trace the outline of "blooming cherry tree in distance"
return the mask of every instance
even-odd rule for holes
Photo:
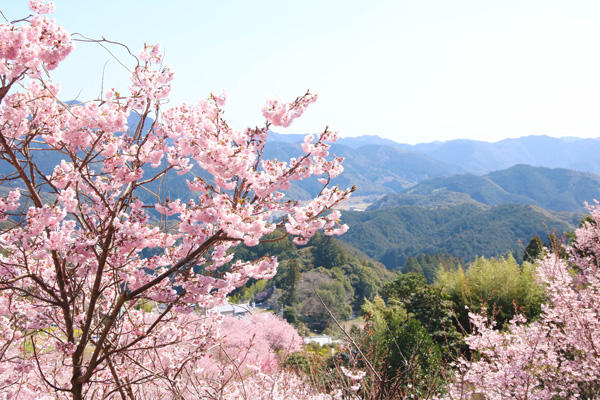
[[[340,212],[331,210],[354,190],[329,187],[330,180],[342,172],[341,158],[327,158],[329,145],[337,136],[327,129],[317,136],[308,135],[299,156],[286,161],[262,159],[270,125],[289,126],[317,97],[309,92],[289,103],[269,101],[263,111],[267,123],[260,127],[234,131],[223,118],[224,97],[211,95],[207,100],[165,108],[174,74],[164,65],[158,45],[144,47],[132,72],[129,93],[110,89],[99,99],[73,104],[64,103],[50,74],[73,50],[73,37],[46,14],[53,12],[53,3],[31,0],[31,17],[0,25],[0,285],[0,398],[194,398],[181,385],[189,371],[218,341],[219,318],[206,316],[196,311],[225,301],[227,294],[250,279],[271,278],[276,272],[277,260],[269,256],[258,260],[232,260],[231,249],[238,245],[256,246],[279,227],[294,237],[295,242],[302,245],[320,229],[329,236],[343,233],[348,227],[339,223]],[[315,175],[324,186],[316,198],[302,204],[284,195],[293,182]],[[161,181],[174,174],[184,175],[194,196],[189,200],[167,197],[156,189]],[[137,115],[137,126],[127,126],[128,116]],[[195,166],[206,173],[195,177],[190,171]],[[266,381],[253,385],[264,388]]]

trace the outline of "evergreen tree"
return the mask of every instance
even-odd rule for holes
[[[523,257],[523,262],[533,262],[542,256],[544,252],[544,248],[543,243],[539,236],[536,234],[531,240],[528,245],[525,249]]]
[[[341,244],[330,236],[318,234],[310,241],[314,265],[316,267],[322,266],[326,268],[331,268],[343,265],[347,260],[346,254]]]
[[[281,302],[283,306],[293,305],[297,300],[297,286],[301,276],[301,264],[297,258],[292,258],[286,263],[285,270],[278,281],[279,285],[283,292],[281,298]]]
[[[415,257],[411,256],[407,257],[407,258],[402,270],[403,273],[417,273],[423,275],[424,275],[424,272],[422,267]]]

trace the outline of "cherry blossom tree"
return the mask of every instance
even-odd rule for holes
[[[568,259],[561,258],[558,250],[538,263],[537,270],[538,277],[545,287],[546,299],[540,318],[528,323],[523,316],[518,316],[509,323],[508,331],[497,331],[484,315],[470,314],[477,333],[465,339],[474,353],[473,360],[460,359],[458,377],[450,387],[446,398],[459,399],[481,398],[492,399],[517,399],[598,398],[600,394],[600,208],[598,204],[590,208],[591,215],[576,232],[576,240],[567,248]]]
[[[218,399],[228,396],[235,398],[252,398],[257,396],[243,395],[245,386],[276,386],[276,390],[283,390],[290,395],[290,389],[297,390],[305,397],[310,393],[309,387],[300,379],[285,371],[282,364],[290,354],[301,350],[303,341],[294,328],[285,321],[270,313],[260,313],[241,318],[227,315],[219,325],[219,344],[211,348],[197,361],[184,368],[183,377],[174,388],[173,397],[181,396],[181,392],[189,392],[195,398],[213,398]],[[257,393],[249,388],[246,392]]]
[[[0,25],[0,214],[0,359],[0,398],[160,398],[176,392],[183,399],[191,393],[179,390],[186,371],[219,344],[219,318],[197,312],[225,301],[227,294],[250,279],[271,278],[275,273],[278,261],[270,256],[257,260],[233,260],[232,249],[238,245],[257,246],[265,236],[280,227],[301,245],[321,229],[328,235],[342,234],[348,227],[339,223],[340,213],[332,209],[354,190],[329,187],[330,180],[342,172],[341,158],[327,158],[336,134],[327,129],[317,136],[307,135],[300,155],[287,161],[262,159],[270,126],[289,126],[317,97],[309,92],[289,103],[270,100],[263,110],[264,126],[234,131],[223,118],[225,97],[212,95],[207,100],[165,108],[174,74],[164,64],[159,46],[147,46],[137,55],[128,92],[110,89],[99,99],[69,105],[60,100],[59,86],[51,80],[51,72],[73,51],[73,37],[46,14],[53,12],[54,4],[31,0],[32,16]],[[324,186],[317,197],[302,204],[285,196],[293,182],[316,175]],[[194,196],[189,201],[168,197],[156,189],[161,181],[175,174],[184,176]],[[130,114],[138,116],[137,126],[126,126]],[[56,159],[52,171],[45,171],[44,164]],[[253,385],[264,389],[269,383],[267,378]],[[200,168],[205,175],[193,176],[192,167]]]

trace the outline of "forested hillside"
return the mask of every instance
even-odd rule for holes
[[[467,262],[479,256],[489,257],[502,255],[515,251],[521,251],[533,236],[538,235],[546,240],[548,234],[555,231],[559,234],[573,230],[580,217],[573,213],[546,211],[535,206],[512,204],[489,206],[463,204],[444,208],[430,208],[407,206],[360,212],[345,212],[342,217],[344,222],[350,226],[349,231],[339,238],[392,269],[400,267],[405,263],[406,257],[426,253],[431,254],[446,253]]]

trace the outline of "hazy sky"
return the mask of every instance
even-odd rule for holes
[[[228,94],[227,114],[232,125],[239,128],[262,123],[260,112],[266,98],[292,99],[309,88],[320,95],[319,101],[286,132],[315,132],[328,125],[345,136],[373,134],[407,143],[466,138],[492,141],[531,134],[590,137],[600,137],[600,1],[511,1],[507,0],[441,1],[214,0],[210,1],[144,0],[57,0],[56,18],[70,31],[124,42],[137,52],[144,43],[160,43],[175,74],[172,102],[194,102],[212,92]],[[106,61],[105,87],[127,88],[127,72],[97,45],[81,44],[54,76],[62,85],[64,99],[95,97],[99,93],[103,66]],[[11,20],[26,15],[26,0],[0,0],[0,8]],[[122,61],[131,64],[132,60],[119,52]]]

